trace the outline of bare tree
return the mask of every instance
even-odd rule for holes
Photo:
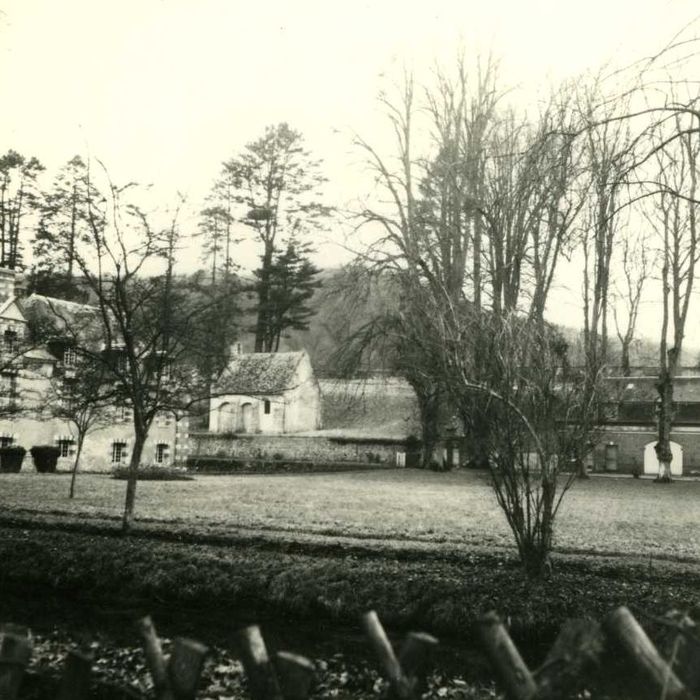
[[[678,113],[672,121],[677,137],[656,154],[658,169],[656,185],[661,191],[653,200],[653,214],[649,217],[662,242],[660,255],[662,294],[662,320],[660,329],[658,395],[658,439],[655,448],[659,465],[657,481],[666,482],[671,480],[670,472],[672,457],[670,445],[674,411],[673,384],[680,362],[689,306],[693,290],[698,253],[697,209],[700,204],[698,200],[698,160],[700,152],[700,140],[688,129],[700,119],[700,115],[683,116]]]
[[[469,420],[490,427],[481,436],[489,457],[488,464],[497,500],[511,528],[524,570],[529,577],[536,578],[546,574],[551,567],[549,560],[555,521],[564,496],[578,473],[576,468],[597,437],[598,392],[590,391],[591,379],[570,366],[567,345],[553,328],[525,320],[514,313],[506,317],[461,311],[456,313],[454,323],[442,326],[441,345],[444,349],[444,361],[456,402],[467,402]],[[480,357],[479,367],[472,366],[474,356]],[[477,352],[472,344],[483,346]]]
[[[364,330],[374,339],[380,327],[384,336],[391,338],[392,365],[415,389],[421,416],[424,467],[430,462],[439,431],[439,413],[450,413],[444,406],[447,396],[441,376],[436,371],[436,360],[427,344],[430,328],[420,323],[412,308],[426,285],[437,300],[446,292],[451,303],[458,303],[467,294],[474,305],[481,306],[484,281],[484,240],[487,234],[483,210],[484,189],[491,130],[495,123],[498,99],[495,62],[489,61],[470,76],[463,60],[459,60],[453,77],[439,70],[436,75],[436,87],[425,91],[425,100],[418,101],[413,76],[405,75],[396,102],[384,95],[382,102],[395,138],[395,156],[385,156],[365,140],[358,138],[357,143],[364,152],[380,189],[389,199],[364,208],[359,217],[361,225],[374,227],[378,238],[362,257],[365,265],[371,270],[385,275],[400,291],[401,304],[374,318]],[[423,140],[428,143],[429,154],[422,153],[415,145]],[[427,114],[427,124],[419,125],[419,116]]]
[[[636,330],[643,290],[654,263],[649,248],[650,242],[648,236],[642,234],[635,236],[629,235],[622,237],[620,260],[623,280],[617,282],[614,296],[613,315],[616,332],[620,345],[620,363],[623,376],[631,376],[631,354],[632,346],[636,337]],[[620,307],[624,308],[624,314],[620,312]]]
[[[559,463],[581,463],[595,431],[598,376],[573,373],[568,364],[568,349],[545,322],[547,303],[559,262],[574,246],[579,215],[586,200],[580,181],[582,166],[576,135],[579,124],[570,87],[555,92],[535,122],[496,109],[494,81],[476,81],[477,97],[471,100],[465,72],[459,70],[454,89],[443,83],[431,95],[428,113],[437,125],[433,153],[419,157],[414,153],[416,106],[413,82],[407,78],[397,104],[385,103],[396,138],[397,152],[393,161],[385,158],[365,142],[360,143],[389,197],[390,206],[364,210],[363,221],[382,227],[376,246],[364,257],[373,265],[395,270],[401,277],[401,302],[393,332],[408,344],[410,365],[425,385],[443,389],[437,401],[456,407],[479,460],[490,467],[498,500],[511,526],[527,573],[535,577],[542,573],[550,550],[553,522],[570,478],[559,492]],[[480,90],[486,90],[490,99],[479,99]],[[465,105],[478,105],[473,115]],[[526,456],[534,453],[534,465]]]
[[[597,81],[593,86],[582,91],[580,108],[584,130],[582,134],[585,169],[586,206],[583,212],[581,242],[584,264],[583,297],[584,323],[584,359],[593,374],[608,362],[610,300],[614,282],[611,267],[616,244],[627,239],[627,232],[621,230],[630,197],[629,188],[630,165],[635,161],[638,140],[633,137],[629,122],[613,119],[618,115],[625,112],[628,106],[627,102],[606,104],[602,98],[600,85]]]
[[[178,217],[180,202],[175,208],[169,225],[159,230],[152,226],[149,215],[134,201],[137,190],[133,184],[118,188],[103,169],[107,182],[108,210],[92,213],[90,203],[89,232],[75,253],[76,269],[94,300],[93,324],[97,337],[88,343],[85,339],[85,325],[70,313],[60,314],[65,336],[70,339],[86,362],[103,369],[106,380],[113,385],[115,401],[129,407],[132,417],[134,437],[128,469],[123,520],[123,530],[128,530],[133,522],[138,471],[144,446],[153,421],[161,414],[178,414],[208,396],[209,387],[193,366],[181,361],[201,335],[203,313],[213,302],[191,292],[186,285],[177,285],[173,270],[179,239]]]
[[[97,363],[80,355],[80,349],[67,344],[63,357],[69,356],[71,360],[58,363],[51,379],[49,392],[46,398],[51,416],[67,423],[75,434],[75,453],[71,473],[69,499],[74,497],[77,476],[84,443],[87,436],[95,430],[113,423],[119,392],[109,380],[107,368],[102,362]],[[94,317],[84,318],[87,324],[94,323]]]

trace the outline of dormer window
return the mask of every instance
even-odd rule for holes
[[[16,353],[18,346],[18,336],[15,330],[9,329],[4,332],[3,341],[4,348],[5,352],[12,354]]]
[[[172,362],[168,359],[167,354],[163,351],[156,351],[149,355],[146,359],[147,366],[155,379],[157,377],[162,380],[166,381],[171,379],[172,373]]]
[[[75,367],[77,363],[77,355],[76,351],[73,347],[69,347],[64,350],[63,357],[63,363],[65,367]]]

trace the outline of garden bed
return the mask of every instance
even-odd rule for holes
[[[299,544],[291,550],[287,544],[233,547],[115,536],[10,528],[0,529],[1,584],[7,591],[36,586],[98,600],[127,599],[138,601],[156,600],[167,604],[192,608],[243,611],[254,618],[281,615],[288,619],[312,619],[355,626],[358,615],[370,608],[376,608],[389,625],[397,629],[423,629],[443,636],[462,639],[473,635],[477,618],[487,610],[497,609],[510,620],[515,637],[531,641],[550,637],[567,617],[600,616],[622,604],[653,614],[662,614],[672,607],[700,611],[700,572],[692,566],[647,569],[643,563],[605,561],[597,564],[593,558],[559,560],[555,577],[533,584],[522,576],[516,560],[508,554],[467,554],[457,557],[418,557],[376,553],[314,546],[308,554]]]
[[[417,629],[433,632],[441,639],[441,653],[430,682],[430,698],[494,698],[493,676],[477,646],[476,621],[486,610],[498,609],[531,667],[537,666],[564,620],[575,616],[601,619],[617,606],[627,603],[647,626],[671,608],[682,609],[696,616],[700,610],[700,574],[695,567],[674,565],[650,570],[642,563],[596,561],[594,557],[557,560],[554,577],[533,584],[522,577],[516,561],[506,554],[416,557],[399,551],[379,554],[370,550],[289,546],[285,543],[238,546],[167,542],[145,536],[137,537],[0,527],[0,619],[33,625],[40,619],[42,632],[52,620],[51,606],[64,616],[64,624],[47,636],[38,635],[37,664],[30,682],[38,689],[51,687],[59,659],[68,647],[71,629],[79,641],[93,640],[99,681],[128,683],[140,693],[150,688],[135,630],[128,622],[148,613],[165,622],[164,633],[194,636],[214,648],[204,674],[202,698],[243,697],[241,666],[232,654],[235,631],[246,624],[261,623],[274,648],[303,653],[316,660],[321,682],[316,698],[339,693],[348,698],[377,698],[384,689],[368,650],[358,653],[359,615],[373,607],[394,635]],[[112,639],[106,642],[101,631],[111,626]],[[607,690],[587,697],[610,697]]]

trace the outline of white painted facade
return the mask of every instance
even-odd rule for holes
[[[27,322],[22,309],[22,299],[13,295],[15,272],[0,267],[0,299],[4,293],[11,295],[0,303],[0,349],[3,369],[0,373],[0,406],[14,402],[22,411],[0,417],[0,446],[17,445],[28,450],[21,469],[32,470],[33,466],[29,451],[32,446],[55,445],[61,450],[58,469],[69,469],[73,465],[76,448],[76,430],[70,423],[53,417],[48,401],[55,400],[56,393],[52,389],[52,382],[61,380],[56,378],[56,371],[60,367],[64,375],[70,374],[70,352],[61,357],[56,357],[42,346],[29,349],[16,359],[12,360],[24,343],[28,333]],[[99,428],[89,433],[85,439],[81,456],[81,471],[109,471],[116,467],[128,464],[133,442],[133,431],[130,412],[126,407],[115,407],[107,410]],[[187,441],[187,420],[177,422],[172,415],[161,415],[154,420],[142,455],[142,464],[166,466],[185,460]]]
[[[238,355],[233,358],[231,377],[223,379],[220,386],[214,388],[210,403],[209,432],[229,434],[242,433],[281,434],[317,430],[321,428],[321,401],[319,385],[314,375],[310,360],[306,352],[271,354],[254,353]],[[260,391],[255,390],[255,376],[248,372],[244,382],[240,376],[240,366],[246,364],[255,365],[260,375]],[[279,372],[274,368],[279,364]]]

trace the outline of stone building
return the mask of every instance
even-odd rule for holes
[[[321,427],[321,402],[319,386],[313,372],[308,354],[304,351],[275,353],[242,353],[233,355],[229,364],[213,387],[210,408],[209,431],[213,433],[282,434],[316,430]]]
[[[314,380],[308,356],[305,352],[275,354],[246,354],[234,356],[228,374],[215,386],[211,406],[209,431],[192,432],[192,465],[196,468],[203,463],[235,461],[242,469],[266,462],[310,462],[318,465],[391,467],[407,465],[407,443],[414,442],[418,429],[415,396],[412,389],[401,379],[386,377],[357,380],[335,379]],[[265,414],[266,400],[271,411]]]
[[[18,445],[28,449],[37,445],[55,445],[60,451],[58,469],[70,469],[73,464],[76,442],[75,428],[65,421],[53,417],[50,402],[59,399],[54,388],[57,382],[70,381],[76,370],[77,354],[72,344],[58,337],[37,345],[29,341],[28,318],[43,314],[75,318],[94,319],[96,307],[38,295],[23,297],[14,271],[0,268],[0,332],[2,361],[0,365],[0,446]],[[128,464],[133,437],[131,409],[125,405],[116,405],[107,409],[99,427],[86,436],[81,457],[81,470],[108,471],[118,466]],[[160,415],[153,423],[143,453],[143,464],[167,465],[184,461],[187,432],[186,421],[177,422],[172,415]],[[31,457],[26,455],[22,470],[31,469]],[[11,404],[16,408],[11,413],[7,409]]]

